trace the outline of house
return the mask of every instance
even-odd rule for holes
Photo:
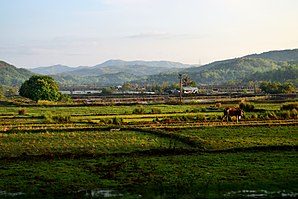
[[[183,87],[183,93],[187,94],[191,94],[198,93],[198,90],[200,90],[196,87]]]

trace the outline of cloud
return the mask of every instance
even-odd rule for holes
[[[124,38],[136,39],[151,38],[167,38],[171,37],[171,34],[164,32],[150,32],[146,33],[141,33],[127,36]]]
[[[130,35],[129,35],[124,38],[133,39],[198,39],[206,37],[206,35],[202,34],[176,34],[164,32],[148,32],[146,33],[142,33]]]

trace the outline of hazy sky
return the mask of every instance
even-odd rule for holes
[[[197,63],[208,63],[219,60],[238,57],[254,53],[260,53],[265,51],[298,48],[298,0],[0,0],[0,59],[19,67],[33,67],[60,64],[72,66],[89,66],[98,64],[110,59],[137,60],[164,60],[175,61],[192,64]]]

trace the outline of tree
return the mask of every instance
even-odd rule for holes
[[[4,96],[4,89],[1,83],[0,85],[0,98]]]
[[[182,78],[182,84],[184,87],[189,86],[196,86],[196,83],[192,80],[191,79],[188,75],[183,75]]]
[[[286,93],[295,93],[295,88],[294,84],[285,82],[287,83],[282,84],[279,82],[273,82],[269,81],[267,82],[262,82],[260,86],[260,88],[263,92],[271,94]]]
[[[24,97],[29,98],[36,101],[41,100],[58,101],[62,95],[60,94],[58,85],[54,80],[53,78],[48,76],[35,75],[31,77],[30,78],[30,79],[25,81],[21,86],[19,90],[19,94]]]
[[[106,87],[102,89],[102,94],[104,94],[108,95],[113,93],[114,91],[114,89],[110,87]]]

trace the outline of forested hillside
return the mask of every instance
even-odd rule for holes
[[[68,75],[64,76],[58,75],[52,76],[59,84],[64,86],[71,85],[84,85],[101,86],[99,87],[105,86],[120,85],[124,83],[124,82],[128,82],[139,79],[140,77],[127,73],[121,73],[107,74],[96,76],[81,76],[75,75],[77,76],[72,75]]]
[[[17,86],[21,85],[24,81],[30,78],[33,74],[33,73],[25,69],[20,68],[16,68],[16,67],[7,63],[3,61],[0,61],[0,84],[10,86]]]
[[[182,74],[187,74],[190,78],[198,84],[222,84],[228,82],[242,83],[246,83],[250,81],[275,81],[284,82],[289,81],[295,83],[297,86],[298,80],[298,50],[288,50],[284,51],[276,51],[265,53],[258,55],[252,55],[233,59],[214,62],[209,64],[198,67],[194,67],[185,69],[178,72]],[[152,76],[148,76],[146,82],[152,82],[161,83],[165,81],[173,83],[178,81],[178,74],[179,73],[175,72],[170,74],[161,74]],[[263,58],[253,58],[254,57],[261,57]],[[280,61],[288,59],[288,61]],[[265,59],[266,56],[269,59]],[[277,61],[273,61],[276,59]]]
[[[247,58],[259,58],[268,59],[276,61],[297,61],[298,59],[298,49],[294,49],[292,50],[288,50],[276,51],[272,51],[266,52],[259,54],[255,54],[244,56]]]
[[[205,65],[196,67],[175,62],[159,61],[134,61],[130,62],[119,60],[110,60],[101,64],[91,67],[79,67],[75,69],[62,66],[58,66],[47,68],[47,72],[55,71],[72,70],[58,75],[53,75],[54,79],[61,85],[65,86],[70,85],[114,86],[132,81],[141,84],[149,84],[147,83],[161,84],[165,82],[174,83],[178,83],[178,74],[186,74],[197,84],[225,84],[228,82],[234,82],[234,84],[244,84],[251,81],[267,81],[290,82],[294,83],[298,86],[298,49],[293,50],[273,51],[245,56],[245,57],[213,62]],[[28,70],[17,68],[0,60],[0,83],[4,85],[21,85],[25,80],[30,78],[34,74]]]

